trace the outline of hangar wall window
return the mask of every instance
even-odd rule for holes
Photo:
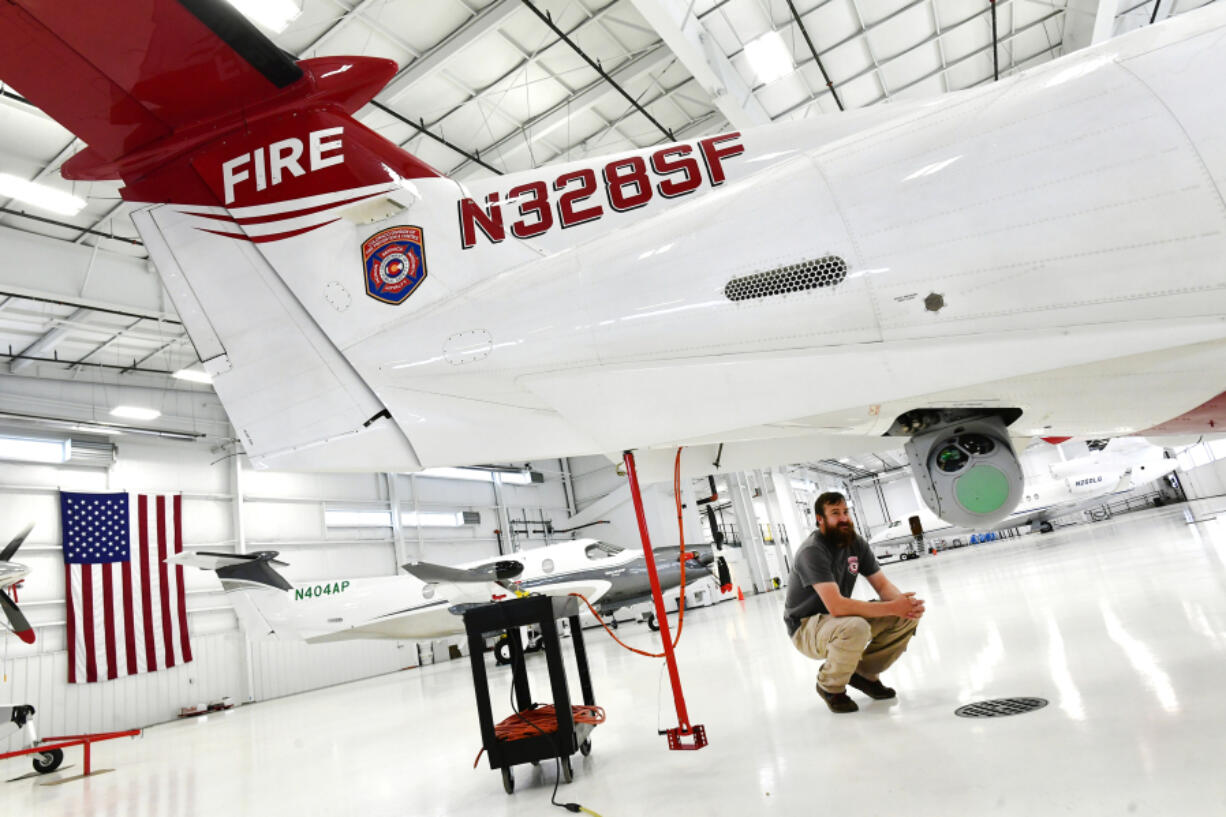
[[[724,290],[725,296],[731,301],[741,301],[835,286],[845,280],[848,270],[847,262],[838,256],[829,255],[729,280]]]
[[[401,525],[405,527],[456,527],[479,524],[480,518],[479,513],[459,511],[403,511],[401,515]],[[329,527],[350,528],[391,527],[391,510],[382,510],[325,509],[325,525]]]

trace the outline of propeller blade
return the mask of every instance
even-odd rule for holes
[[[32,530],[34,523],[30,523],[25,529],[18,533],[0,553],[0,561],[10,561],[26,538]]]
[[[16,605],[6,593],[0,590],[0,607],[6,615],[14,631],[19,638],[26,643],[34,643],[35,635],[28,621]]]

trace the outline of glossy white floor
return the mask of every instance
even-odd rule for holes
[[[1226,775],[1222,775],[1226,716],[1226,514],[1201,524],[1186,524],[1186,510],[1207,517],[1221,502],[1147,512],[1111,521],[957,551],[885,568],[898,585],[926,597],[929,611],[908,654],[885,677],[901,694],[895,703],[862,702],[859,714],[834,716],[812,692],[816,666],[792,650],[779,619],[781,593],[696,611],[688,620],[679,656],[692,716],[707,727],[712,745],[699,752],[669,752],[656,732],[659,663],[627,654],[596,630],[587,632],[597,696],[610,717],[595,733],[591,758],[576,757],[575,783],[560,787],[561,801],[577,801],[605,816],[665,813],[688,815],[970,815],[975,814],[1226,815]],[[221,716],[149,728],[143,739],[100,746],[95,763],[116,772],[58,786],[39,786],[45,779],[0,784],[0,814],[48,817],[63,815],[476,815],[556,813],[547,805],[554,768],[519,767],[517,793],[505,796],[497,773],[471,764],[479,744],[467,661],[454,662],[243,708]],[[953,716],[959,704],[998,696],[1038,696],[1051,700],[1046,709],[1009,718],[975,721]],[[506,674],[496,670],[495,712],[508,715]],[[642,647],[659,640],[637,625],[620,630]],[[28,771],[26,762],[6,761],[0,779]],[[672,701],[665,691],[660,710],[668,722]]]

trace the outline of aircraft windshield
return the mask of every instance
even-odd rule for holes
[[[610,558],[623,552],[624,548],[606,543],[598,542],[588,546],[585,550],[585,554],[589,560],[597,560]]]

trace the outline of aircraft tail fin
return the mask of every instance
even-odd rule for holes
[[[195,567],[216,572],[244,630],[252,640],[274,639],[279,636],[302,637],[286,627],[287,618],[284,614],[289,605],[288,593],[293,587],[274,567],[287,565],[275,558],[278,554],[274,551],[261,551],[249,554],[218,553],[203,551],[185,551],[165,559],[169,563]]]
[[[374,282],[388,302],[398,305],[425,279],[423,227],[365,228],[405,211],[419,195],[413,184],[442,178],[439,173],[352,118],[396,74],[395,62],[372,57],[324,57],[294,61],[224,0],[115,0],[76,5],[15,0],[0,4],[0,78],[89,144],[60,169],[67,180],[123,179],[123,199],[144,205],[132,218],[244,447],[256,467],[344,470],[416,470],[422,466],[403,429],[341,350],[348,341],[319,320],[319,306],[351,328],[357,308],[343,314],[362,294],[362,246],[377,232],[394,268]]]

